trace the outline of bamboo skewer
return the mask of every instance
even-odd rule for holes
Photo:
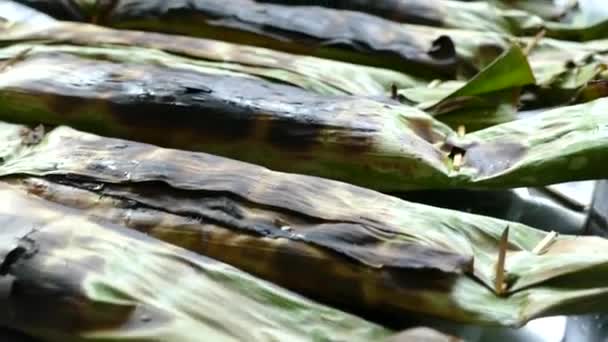
[[[509,226],[507,226],[503,232],[499,244],[499,252],[498,259],[496,265],[495,287],[495,291],[498,295],[502,295],[506,291],[505,274],[505,269],[506,255],[508,244]]]

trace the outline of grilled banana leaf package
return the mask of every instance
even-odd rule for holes
[[[23,0],[19,2],[35,7],[60,19],[90,22],[113,27],[165,32],[212,38],[310,55],[314,55],[356,63],[381,66],[423,76],[448,78],[470,74],[485,64],[487,59],[506,47],[512,36],[532,36],[542,31],[548,37],[564,40],[587,41],[608,38],[606,29],[608,21],[603,18],[589,18],[577,7],[560,9],[547,5],[541,6],[529,1],[464,2],[451,0],[425,1],[416,0],[348,1],[321,1],[241,0],[228,3],[219,0],[209,1],[144,1],[140,0],[58,1]]]
[[[2,225],[0,232],[0,326],[12,328],[45,341],[205,341],[264,341],[273,340],[308,341],[312,338],[325,341],[360,341],[381,340],[393,334],[390,330],[343,312],[316,303],[222,263],[157,240],[108,220],[101,220],[84,212],[75,203],[65,204],[33,195],[21,187],[3,181],[0,185],[0,221]]]
[[[589,102],[545,111],[532,117],[496,125],[463,135],[418,108],[387,99],[320,94],[258,78],[223,73],[223,69],[201,70],[143,61],[148,57],[113,47],[85,48],[78,46],[23,43],[10,45],[0,51],[5,60],[0,73],[0,119],[11,122],[31,124],[67,125],[94,133],[146,142],[168,147],[207,152],[258,164],[278,170],[327,177],[383,191],[460,188],[503,188],[542,185],[568,181],[606,177],[603,161],[607,146],[608,100],[602,98]]]
[[[403,316],[413,312],[460,322],[518,326],[538,316],[602,310],[608,287],[603,278],[596,276],[606,270],[608,241],[600,238],[551,234],[516,223],[408,202],[370,190],[343,183],[310,176],[282,173],[258,166],[207,154],[167,149],[130,141],[101,137],[62,126],[48,132],[3,123],[0,173],[3,185],[33,201],[68,207],[73,214],[88,220],[126,227],[233,265],[245,271],[326,303],[358,307],[362,310]]]
[[[479,67],[477,58],[482,58],[486,50],[492,50],[505,44],[505,37],[495,32],[478,32],[474,35],[456,30],[430,28],[423,26],[402,24],[361,12],[339,10],[314,6],[289,6],[259,3],[251,0],[242,0],[227,2],[221,0],[189,1],[99,1],[96,7],[53,4],[54,9],[37,1],[21,1],[55,15],[58,19],[85,21],[122,29],[137,29],[209,38],[249,45],[253,45],[305,55],[310,55],[397,70],[424,77],[451,77],[473,72]],[[72,16],[65,12],[76,11]],[[479,45],[488,49],[478,49]]]
[[[262,48],[236,44],[215,40],[138,31],[116,30],[88,24],[55,21],[37,25],[12,23],[9,27],[0,30],[0,40],[3,44],[35,42],[40,44],[39,48],[44,48],[39,42],[44,42],[47,48],[66,49],[71,44],[71,51],[77,54],[102,56],[108,47],[121,47],[113,50],[113,55],[119,55],[133,62],[150,63],[188,69],[250,77],[257,77],[281,83],[289,84],[321,94],[334,95],[355,95],[388,97],[392,87],[405,88],[424,85],[423,80],[395,71],[288,53]]]
[[[61,22],[56,21],[51,23],[26,25],[9,22],[3,30],[0,39],[5,44],[44,42],[44,48],[66,49],[82,55],[102,54],[100,48],[116,47],[113,54],[133,62],[162,64],[166,66],[249,77],[260,77],[271,81],[288,84],[325,95],[354,95],[380,97],[392,97],[417,106],[456,128],[461,124],[466,124],[469,131],[513,120],[517,117],[517,112],[530,107],[541,108],[589,101],[607,95],[606,78],[606,41],[601,40],[585,43],[570,42],[551,39],[518,38],[516,43],[502,45],[495,58],[488,57],[488,64],[470,79],[456,80],[428,80],[389,70],[281,52],[273,50],[206,39],[138,31],[116,30],[88,24]],[[78,45],[68,47],[60,44]]]

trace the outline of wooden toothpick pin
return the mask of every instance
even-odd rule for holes
[[[495,292],[499,295],[503,294],[506,290],[505,275],[505,268],[506,256],[508,245],[509,226],[507,226],[503,232],[501,238],[499,242],[499,250],[498,259],[496,264],[495,287]]]
[[[453,162],[453,166],[454,170],[459,170],[462,165],[463,161],[463,157],[464,157],[462,153],[457,153],[454,155]],[[457,131],[458,136],[461,137],[465,135],[466,134],[466,130],[464,125],[459,125]]]
[[[534,248],[532,252],[535,254],[539,255],[544,253],[548,248],[557,238],[559,234],[556,231],[552,231],[546,235]]]

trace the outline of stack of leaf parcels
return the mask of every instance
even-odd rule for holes
[[[540,316],[604,311],[608,292],[608,240],[599,237],[559,235],[514,222],[408,202],[389,194],[435,189],[437,196],[450,189],[488,190],[543,186],[570,181],[604,179],[608,177],[608,19],[590,21],[577,5],[561,9],[548,1],[365,0],[359,1],[148,0],[0,1],[0,306],[0,326],[47,341],[386,341],[448,340],[453,338],[428,329],[404,330],[404,320],[388,320],[384,317],[419,317],[485,325],[520,326]]]

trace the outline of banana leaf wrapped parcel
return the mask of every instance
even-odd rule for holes
[[[138,31],[116,30],[88,24],[55,21],[50,23],[34,25],[13,23],[8,28],[0,29],[0,41],[5,44],[20,42],[32,42],[40,44],[38,48],[43,48],[42,41],[49,48],[60,48],[63,44],[81,45],[91,48],[73,46],[73,52],[85,55],[101,55],[105,50],[98,50],[94,48],[123,47],[112,51],[131,61],[151,63],[177,68],[190,69],[249,77],[255,76],[281,83],[286,83],[321,94],[334,95],[344,94],[388,97],[392,87],[405,88],[425,84],[419,79],[396,71],[353,64],[307,56],[291,54],[257,47],[228,43],[223,41]]]
[[[102,25],[125,29],[143,29],[151,31],[189,35],[264,47],[272,49],[394,69],[424,76],[447,76],[457,74],[462,63],[456,53],[453,42],[448,36],[431,32],[424,34],[410,32],[397,23],[364,13],[334,10],[320,7],[295,7],[257,3],[251,0],[238,0],[228,3],[222,0],[186,1],[130,1],[99,2],[97,7],[84,6],[69,6],[73,8],[90,8],[81,12],[90,21]],[[58,18],[77,20],[82,19],[74,15],[59,15]],[[56,9],[51,9],[49,13],[61,11],[62,6],[55,5]],[[46,11],[46,4],[37,7]]]
[[[276,170],[308,174],[339,180],[383,191],[459,188],[502,188],[544,185],[560,182],[607,177],[603,164],[608,146],[608,99],[602,98],[591,102],[546,111],[534,117],[500,124],[461,136],[449,127],[417,108],[386,99],[322,95],[265,80],[161,65],[128,60],[129,54],[113,48],[98,48],[89,52],[79,47],[24,44],[11,45],[0,51],[5,60],[0,75],[0,118],[11,123],[66,125],[94,133],[151,143],[163,146],[211,153],[262,165]]]
[[[452,28],[471,31],[489,31],[507,35],[533,35],[543,29],[548,37],[577,41],[585,41],[607,38],[608,20],[602,15],[588,15],[589,9],[582,9],[580,2],[572,1],[557,5],[552,1],[479,1],[467,2],[452,0],[435,0],[431,2],[420,0],[359,0],[355,1],[289,0],[241,0],[234,6],[207,0],[174,0],[169,4],[159,0],[86,0],[64,1],[19,0],[19,2],[29,5],[64,20],[91,21],[112,25],[143,28],[158,31],[173,31],[193,35],[220,34],[219,27],[233,32],[229,39],[245,39],[258,36],[257,44],[268,44],[267,40],[283,38],[279,29],[292,32],[287,36],[297,41],[297,33],[310,35],[309,39],[319,38],[319,30],[314,30],[315,16],[335,26],[340,22],[333,20],[346,10],[354,14],[348,18],[353,19],[360,15],[364,18],[376,16],[387,19],[374,24],[387,32],[395,26],[390,21],[439,27]],[[288,19],[298,17],[302,20],[298,25],[285,25]],[[300,40],[305,45],[310,44],[305,40]]]
[[[548,37],[580,41],[607,38],[608,19],[598,16],[590,16],[581,9],[580,1],[562,2],[537,0],[519,1],[474,1],[468,2],[453,0],[435,0],[431,2],[423,0],[364,0],[348,1],[300,0],[257,0],[257,2],[297,6],[321,6],[331,8],[353,10],[372,14],[396,21],[407,23],[412,23],[438,27],[447,27],[470,30],[489,31],[513,35],[532,35],[541,30],[545,30]]]
[[[573,102],[586,102],[608,94],[602,85],[606,83],[606,43],[602,41],[579,43],[549,39],[519,38],[519,43],[500,46],[504,50],[476,75],[468,80],[429,81],[394,71],[281,52],[255,47],[205,39],[138,31],[116,30],[88,24],[56,21],[45,25],[25,25],[11,24],[3,30],[0,40],[6,44],[19,44],[13,49],[6,49],[6,59],[18,49],[26,49],[26,43],[36,44],[36,50],[61,51],[91,58],[108,58],[126,62],[156,64],[174,68],[188,69],[209,73],[247,77],[259,77],[279,83],[285,83],[325,95],[353,95],[387,97],[402,97],[402,101],[415,105],[455,128],[462,124],[470,131],[513,120],[522,104],[526,107],[549,107]],[[523,86],[525,102],[521,103],[522,96],[518,96]]]
[[[543,209],[554,218],[521,219],[509,208],[509,221],[469,213],[478,209],[458,193],[480,193],[506,209],[497,195],[569,181],[608,179],[608,19],[591,20],[574,0],[560,9],[554,1],[360,0],[353,1],[221,0],[0,0],[0,341],[14,332],[48,341],[456,341],[445,325],[518,328],[539,317],[598,313],[608,310],[608,248],[603,181],[596,189],[593,202],[576,212],[561,206]],[[449,195],[458,199],[461,212],[417,203],[426,192],[440,206]],[[444,331],[420,328],[421,323]]]
[[[593,237],[557,236],[515,223],[411,203],[370,190],[343,183],[310,176],[281,173],[257,166],[207,154],[166,149],[140,143],[102,137],[60,126],[47,133],[17,125],[3,124],[0,130],[2,140],[0,174],[7,187],[62,206],[94,222],[103,221],[145,232],[149,235],[233,265],[262,278],[332,305],[349,305],[373,312],[402,315],[414,312],[461,322],[518,326],[533,318],[545,315],[603,310],[608,288],[606,277],[597,277],[606,270],[608,240]],[[496,266],[502,257],[503,275]],[[505,237],[507,226],[511,233]]]
[[[511,120],[514,115],[494,113],[498,96],[500,102],[518,102],[512,94],[514,88],[536,83],[531,68],[521,49],[515,44],[467,83],[462,80],[463,90],[444,94],[443,87],[429,88],[427,80],[384,69],[369,67],[306,56],[296,55],[261,48],[204,39],[139,31],[118,30],[87,24],[64,22],[55,22],[45,26],[13,25],[4,30],[0,40],[8,44],[17,44],[14,49],[25,49],[25,43],[36,44],[36,50],[68,51],[76,55],[97,58],[102,54],[122,61],[160,64],[168,67],[247,77],[255,76],[276,82],[285,83],[326,95],[356,95],[398,99],[399,95],[395,90],[404,89],[410,92],[438,92],[438,99],[453,100],[448,104],[442,103],[443,111],[437,111],[442,121],[466,122],[469,129],[478,121],[482,127]],[[450,115],[456,108],[467,113],[466,117]],[[474,112],[471,107],[484,107],[481,113]],[[10,56],[12,49],[7,49],[6,56]],[[509,70],[508,74],[499,74],[504,70]],[[108,46],[117,48],[108,51]],[[466,96],[468,101],[461,101]],[[451,84],[459,82],[447,81]]]
[[[222,263],[187,251],[110,222],[98,220],[72,208],[39,198],[3,181],[0,185],[0,198],[3,204],[0,210],[0,297],[0,326],[10,327],[47,341],[243,341],[291,340],[296,341],[364,341],[377,340],[392,335],[391,331],[356,317],[316,303]]]

